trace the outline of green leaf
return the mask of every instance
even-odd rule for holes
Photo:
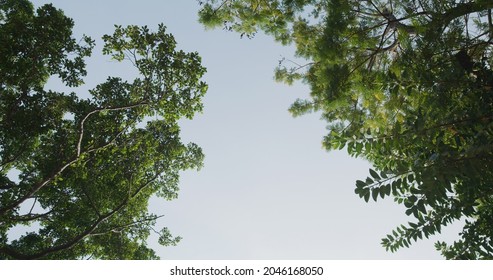
[[[404,204],[406,208],[410,208],[415,204],[407,198],[404,200]]]
[[[356,144],[356,152],[357,154],[361,154],[363,148],[363,144],[359,142],[357,143]]]
[[[386,193],[386,186],[384,185],[385,186],[381,186],[379,189],[379,194],[382,199],[385,197]]]
[[[417,234],[415,232],[412,236],[413,240],[416,242],[418,238]]]
[[[418,228],[418,225],[414,223],[410,222],[409,221],[409,225],[414,229]]]
[[[356,183],[357,188],[362,188],[368,185],[364,182],[360,180],[357,180]]]
[[[372,197],[374,201],[378,201],[377,200],[379,193],[379,188],[376,188],[372,189]]]
[[[392,188],[391,190],[391,184],[386,184],[384,187],[385,191],[385,195],[390,196]]]
[[[427,213],[426,208],[424,204],[424,201],[423,200],[419,200],[417,204],[417,208],[421,213],[425,214]]]
[[[372,169],[369,169],[370,175],[376,180],[381,180],[381,179],[377,172]]]
[[[354,150],[355,144],[354,142],[349,142],[347,147],[347,151],[349,154],[353,154]]]
[[[403,239],[403,243],[405,247],[409,248],[409,244],[407,240]]]
[[[341,141],[339,145],[338,149],[341,150],[345,147],[346,143],[346,141]]]
[[[411,174],[410,175],[409,174],[407,178],[409,183],[413,183],[414,181],[414,176],[415,175]]]

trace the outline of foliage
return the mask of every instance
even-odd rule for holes
[[[72,36],[73,21],[51,5],[44,5],[35,11],[33,5],[25,0],[0,0],[0,259],[153,259],[157,258],[153,250],[147,247],[146,241],[151,231],[158,233],[161,245],[175,245],[180,237],[173,237],[167,228],[157,231],[153,227],[158,216],[147,211],[149,198],[156,194],[165,199],[177,198],[179,170],[201,167],[203,155],[198,145],[181,143],[177,121],[183,117],[191,118],[202,109],[201,99],[208,87],[200,80],[205,71],[197,53],[187,53],[175,49],[177,43],[162,24],[155,33],[145,27],[130,26],[126,27],[117,26],[113,35],[104,35],[104,53],[119,61],[129,60],[141,74],[131,82],[113,76],[90,91],[86,100],[73,93],[68,94],[45,89],[48,78],[58,76],[68,87],[80,86],[85,72],[84,58],[90,56],[95,41],[86,36],[78,43]],[[21,226],[29,226],[29,231],[13,241],[7,235]],[[18,181],[11,178],[14,171],[19,172]]]
[[[305,63],[296,63],[285,59],[276,70],[275,79],[289,83],[299,80],[311,86],[310,100],[298,100],[290,109],[295,116],[319,110],[328,124],[329,132],[323,143],[327,150],[346,148],[350,155],[365,158],[373,164],[369,177],[356,183],[355,193],[367,201],[391,196],[406,208],[406,214],[415,218],[407,224],[399,226],[381,242],[385,248],[394,251],[418,240],[440,232],[442,227],[456,220],[465,219],[466,223],[458,241],[451,245],[440,242],[435,245],[446,258],[493,258],[493,105],[493,43],[492,2],[481,0],[474,1],[398,0],[391,1],[369,0],[365,1],[347,0],[273,0],[267,1],[245,0],[201,1],[200,20],[209,27],[216,27],[222,24],[227,29],[251,36],[260,31],[273,36],[279,43],[296,45],[296,55]]]

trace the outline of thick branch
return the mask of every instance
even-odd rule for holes
[[[5,254],[10,256],[16,259],[39,259],[56,252],[69,249],[71,248],[93,233],[99,225],[123,209],[129,202],[132,199],[139,195],[142,190],[144,189],[157,179],[160,173],[158,171],[154,176],[147,181],[126,198],[114,209],[108,213],[99,217],[94,223],[85,230],[66,243],[51,247],[34,254],[24,254],[17,251],[11,248],[10,246],[0,247],[0,254]]]
[[[407,25],[400,22],[402,20],[407,19],[405,18],[397,19],[394,14],[387,10],[383,10],[385,11],[381,14],[388,22],[388,27],[393,30],[402,30],[406,32],[411,34],[415,34],[416,32],[415,28],[412,26]]]
[[[493,9],[493,1],[476,1],[472,2],[460,4],[448,10],[442,14],[433,14],[433,20],[427,25],[431,27],[436,26],[442,27],[447,25],[453,20],[460,17],[470,14],[474,13],[488,10]]]
[[[149,103],[145,102],[139,102],[141,103],[131,104],[133,105],[115,107],[105,108],[99,108],[92,111],[87,114],[86,115],[82,120],[80,125],[79,140],[77,146],[77,156],[79,157],[81,153],[81,149],[82,142],[84,135],[84,126],[87,119],[93,114],[105,111],[119,111],[124,110],[131,109],[142,106],[149,105]]]
[[[50,176],[39,183],[35,186],[27,193],[19,199],[6,206],[0,208],[0,216],[22,204],[23,202],[32,197],[32,195],[39,191],[42,188],[59,175],[67,168],[74,163],[78,161],[79,157],[72,158],[69,162],[62,166],[57,170],[53,172]]]
[[[42,258],[51,253],[52,253],[71,248],[93,232],[101,223],[112,216],[123,208],[128,202],[128,197],[122,203],[110,212],[105,215],[98,218],[92,225],[68,242],[57,246],[51,247],[34,254],[24,254],[16,251],[8,246],[0,248],[0,253],[6,254],[16,259],[37,259]]]
[[[80,159],[80,155],[68,160],[70,161],[59,168],[59,169],[52,172],[52,174],[40,182],[36,185],[28,192],[23,196],[17,200],[6,206],[0,208],[0,216],[4,215],[7,212],[17,207],[30,198],[41,189],[58,176],[65,170],[70,166],[75,163]],[[112,142],[110,142],[96,148],[91,149],[84,152],[87,153],[94,152],[103,149],[108,146],[112,144]]]
[[[377,9],[382,16],[386,19],[390,27],[395,30],[402,30],[406,32],[411,34],[415,34],[417,30],[414,26],[407,25],[402,23],[401,21],[407,19],[420,15],[431,15],[431,21],[425,25],[426,29],[431,28],[436,28],[440,29],[448,24],[455,19],[474,13],[484,11],[488,11],[491,16],[491,9],[493,9],[493,1],[479,1],[477,2],[472,2],[460,4],[454,7],[449,9],[444,13],[432,13],[425,11],[410,15],[403,18],[397,19],[391,11],[385,10],[381,11]]]

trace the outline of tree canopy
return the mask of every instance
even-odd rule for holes
[[[367,178],[356,182],[355,193],[366,201],[390,197],[406,208],[405,213],[411,217],[409,223],[399,226],[382,240],[382,245],[388,250],[394,251],[418,240],[440,232],[442,227],[461,219],[466,222],[459,239],[452,244],[437,242],[436,247],[444,257],[451,259],[493,259],[493,61],[491,56],[493,49],[493,2],[484,0],[439,1],[435,0],[271,0],[267,1],[247,0],[202,0],[199,14],[200,20],[207,28],[221,27],[251,38],[256,32],[263,31],[283,45],[294,44],[299,62],[284,59],[274,73],[277,80],[289,83],[300,80],[310,86],[310,99],[296,101],[289,110],[296,116],[317,111],[328,124],[328,133],[323,142],[325,149],[346,149],[351,156],[367,159],[373,166]]]
[[[57,76],[68,87],[80,86],[86,73],[84,59],[90,55],[96,41],[85,36],[79,41],[72,37],[73,20],[51,5],[44,5],[36,10],[28,0],[0,0],[0,259],[156,259],[155,252],[147,246],[146,241],[151,232],[159,233],[159,244],[172,245],[179,241],[179,237],[173,237],[167,228],[154,229],[157,215],[148,212],[148,199],[154,195],[167,199],[177,198],[179,171],[202,166],[203,155],[198,145],[181,143],[177,121],[183,117],[190,118],[202,109],[201,99],[208,87],[201,79],[205,71],[198,53],[188,53],[176,49],[176,42],[162,24],[152,33],[147,27],[129,26],[116,26],[114,34],[103,36],[105,54],[120,62],[129,61],[139,72],[133,81],[125,81],[118,77],[108,77],[106,81],[89,91],[86,99],[74,93],[57,92],[46,88],[47,79]],[[29,231],[12,241],[9,233],[21,226],[30,226]],[[18,172],[18,180],[12,177]]]

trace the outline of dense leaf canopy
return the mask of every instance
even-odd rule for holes
[[[84,58],[90,55],[95,42],[86,36],[79,42],[72,37],[73,21],[51,5],[45,5],[35,10],[32,4],[25,0],[0,0],[0,259],[74,259],[87,258],[110,259],[153,259],[158,257],[145,243],[151,231],[159,233],[161,245],[173,245],[180,239],[171,235],[167,228],[158,230],[153,227],[158,216],[148,212],[148,199],[155,194],[165,199],[173,199],[177,196],[179,170],[201,167],[203,156],[198,145],[181,143],[177,121],[183,117],[191,118],[202,109],[201,99],[208,87],[200,80],[205,71],[197,53],[187,53],[175,49],[176,42],[161,24],[155,33],[144,27],[130,26],[126,27],[116,26],[115,34],[104,36],[104,53],[119,61],[131,61],[140,75],[130,82],[112,76],[90,91],[85,99],[73,93],[56,92],[45,88],[49,77],[59,77],[66,86],[75,87],[81,85],[85,70]],[[30,226],[29,231],[14,240],[9,234],[22,226]],[[12,177],[15,172],[19,174],[17,180]]]
[[[356,182],[356,194],[368,201],[391,196],[406,208],[406,214],[413,217],[409,223],[398,227],[381,242],[391,252],[408,245],[415,241],[440,232],[442,227],[460,219],[465,220],[465,225],[459,239],[453,244],[438,242],[436,246],[446,258],[493,258],[493,58],[493,38],[492,1],[416,0],[272,0],[266,1],[248,0],[198,1],[202,8],[199,14],[201,22],[211,28],[220,26],[249,37],[261,30],[283,44],[294,44],[299,62],[285,59],[276,70],[276,79],[289,83],[300,80],[310,86],[312,96],[307,100],[298,100],[290,109],[295,116],[319,110],[328,125],[329,132],[323,143],[328,150],[345,148],[351,156],[367,158],[374,166],[367,178]]]

